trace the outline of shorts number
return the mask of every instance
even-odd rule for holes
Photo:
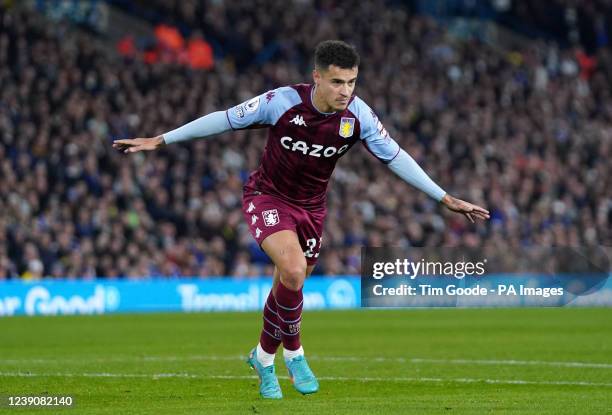
[[[316,248],[317,240],[316,238],[311,238],[305,241],[308,247],[308,250],[304,252],[305,257],[310,258],[314,257],[315,258],[319,257],[319,252],[316,253],[316,254],[312,251]],[[319,238],[319,250],[320,250],[322,242],[322,238]]]

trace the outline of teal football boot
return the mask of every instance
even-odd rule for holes
[[[274,363],[273,364],[264,368],[257,359],[257,348],[254,348],[249,354],[247,361],[250,367],[256,371],[259,377],[260,384],[259,388],[261,396],[266,399],[282,399],[282,392],[275,371]]]
[[[303,355],[301,355],[289,360],[285,359],[286,366],[287,366],[290,378],[296,390],[305,395],[315,393],[319,390],[319,385],[316,378]]]

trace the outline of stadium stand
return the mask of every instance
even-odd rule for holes
[[[293,8],[277,2],[207,2],[201,7],[190,1],[150,2],[151,23],[176,26],[186,39],[205,39],[215,53],[213,69],[196,69],[173,60],[146,61],[146,47],[121,56],[99,45],[101,36],[72,28],[70,23],[51,24],[36,12],[0,3],[0,279],[75,278],[145,278],[151,276],[271,275],[269,262],[249,235],[240,213],[241,184],[257,165],[265,142],[265,130],[251,130],[169,147],[158,153],[128,157],[111,149],[112,139],[161,134],[210,111],[225,109],[276,86],[309,81],[312,49],[321,39],[340,38],[356,45],[362,56],[357,93],[375,109],[390,133],[444,189],[490,209],[492,221],[475,225],[442,211],[425,195],[409,188],[359,146],[339,162],[330,187],[322,256],[315,273],[333,275],[359,273],[360,246],[450,246],[611,245],[612,57],[601,33],[588,55],[579,47],[561,48],[554,41],[534,40],[519,50],[503,51],[477,41],[457,42],[435,20],[412,13],[395,2],[372,1],[342,8],[332,1],[296,1]],[[127,12],[142,18],[139,2],[118,2]]]

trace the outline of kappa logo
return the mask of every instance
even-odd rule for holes
[[[251,220],[251,224],[253,225],[257,222],[258,218],[258,216],[254,214],[253,216],[252,214]]]
[[[256,207],[255,206],[252,202],[250,202],[248,207],[246,211],[248,213],[250,213],[254,211]]]
[[[269,103],[275,95],[275,92],[273,91],[269,91],[265,96],[266,99],[266,103]]]
[[[278,224],[279,222],[279,217],[277,209],[270,209],[272,210],[267,210],[262,212],[262,216],[264,221],[265,226],[273,226]]]
[[[293,119],[289,121],[289,122],[299,126],[304,126],[306,127],[307,125],[301,115],[296,115]]]
[[[262,232],[259,228],[256,228],[255,232],[256,236],[256,238],[259,238]]]

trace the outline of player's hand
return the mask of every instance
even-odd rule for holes
[[[149,151],[157,149],[165,144],[162,136],[148,138],[120,139],[113,142],[113,147],[125,153],[132,153],[140,151]]]
[[[446,194],[441,201],[449,210],[463,214],[474,224],[474,218],[485,220],[489,219],[490,217],[489,211],[481,207],[471,203],[458,199]]]

